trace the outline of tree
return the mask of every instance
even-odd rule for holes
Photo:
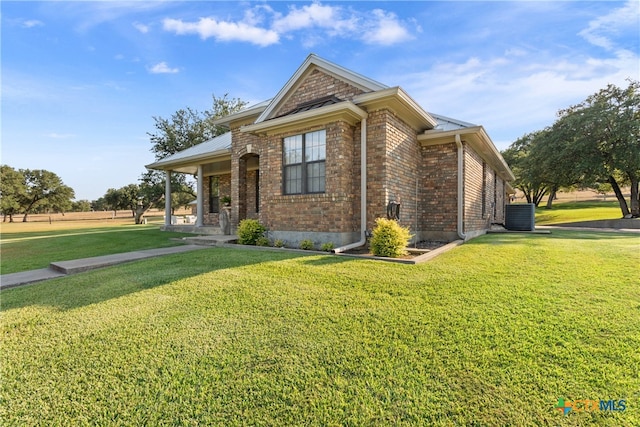
[[[536,139],[532,147],[530,162],[535,163],[541,180],[546,185],[549,195],[547,201],[546,209],[551,209],[557,192],[562,188],[567,189],[575,187],[584,181],[584,168],[576,167],[576,163],[584,161],[580,148],[572,142],[572,137],[575,133],[575,129],[569,127],[567,122],[558,121],[541,133],[542,137]]]
[[[225,133],[226,129],[213,123],[217,119],[238,111],[245,107],[247,103],[237,98],[229,98],[227,93],[221,98],[217,98],[214,94],[212,109],[201,113],[196,110],[189,108],[179,110],[168,119],[154,116],[156,132],[148,134],[153,145],[152,150],[157,160],[191,147]],[[136,223],[140,223],[145,212],[152,207],[160,208],[165,195],[165,179],[163,174],[157,171],[149,171],[140,178],[139,194],[135,211]],[[172,212],[178,207],[183,206],[193,200],[196,196],[193,181],[188,181],[185,174],[172,174],[171,180],[172,206]]]
[[[524,136],[513,143],[503,154],[516,176],[515,186],[524,192],[528,202],[538,205],[544,194],[549,193],[547,207],[550,208],[556,191],[563,187],[581,186],[597,187],[605,183],[611,186],[618,200],[623,216],[640,216],[639,182],[640,178],[640,83],[629,79],[629,86],[624,89],[611,85],[590,96],[580,103],[558,112],[559,117],[551,127]],[[631,186],[630,210],[620,187],[626,184]]]
[[[74,212],[87,212],[91,211],[92,208],[90,200],[83,199],[81,200],[73,201],[71,210]]]
[[[537,207],[549,188],[545,181],[542,167],[531,154],[533,149],[534,145],[544,143],[539,141],[544,141],[547,136],[547,130],[526,134],[510,145],[511,146],[502,152],[503,157],[512,170],[516,178],[513,184],[524,193],[528,203],[534,203]]]
[[[6,222],[8,216],[10,222],[13,222],[13,215],[19,214],[21,206],[20,202],[24,196],[26,190],[23,173],[7,165],[0,165],[0,209],[3,215],[3,222]]]
[[[640,179],[640,82],[629,79],[629,87],[623,88],[611,85],[588,97],[581,103],[560,111],[559,122],[572,129],[573,135],[573,144],[579,147],[581,153],[577,168],[585,174],[585,179],[595,182],[607,181],[612,187],[618,200],[623,216],[631,215],[635,217],[640,217],[640,201],[638,188]],[[631,186],[630,210],[620,188],[620,183],[616,176],[616,171],[620,171]]]
[[[39,208],[44,208],[50,211],[54,211],[63,212],[69,209],[74,195],[74,191],[63,183],[60,177],[54,173],[46,170],[32,170],[26,169],[20,171],[24,177],[25,192],[19,198],[22,213],[24,213],[23,222],[27,222],[28,214]]]
[[[169,119],[154,116],[156,132],[148,134],[153,145],[151,151],[155,154],[156,160],[160,159],[213,138],[226,132],[225,128],[215,125],[213,121],[242,109],[247,103],[237,98],[229,99],[226,93],[221,99],[213,95],[213,109],[202,112],[189,108],[177,110]]]
[[[135,212],[135,220],[136,224],[142,223],[142,217],[151,208],[163,208],[165,192],[165,175],[158,171],[151,171],[141,176],[141,182],[138,188],[138,195]],[[172,175],[171,181],[172,205],[172,213],[177,207],[184,206],[185,202],[192,201],[196,196],[192,187],[181,181],[179,176]]]
[[[104,208],[107,209],[113,210],[113,217],[115,217],[117,213],[117,210],[122,209],[123,201],[123,196],[121,191],[113,188],[109,188],[101,199],[102,199]]]

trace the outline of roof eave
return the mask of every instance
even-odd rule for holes
[[[239,111],[217,119],[212,122],[215,125],[221,126],[228,129],[232,122],[241,121],[249,119],[253,117],[257,117],[268,107],[268,103],[265,101],[253,107]]]
[[[311,126],[337,120],[343,120],[353,125],[358,122],[367,117],[367,112],[349,101],[342,102],[295,114],[284,116],[253,124],[244,126],[240,128],[241,132],[245,132],[260,135],[270,135],[284,132],[304,126]]]
[[[191,166],[196,166],[205,162],[205,161],[220,160],[224,160],[225,157],[231,157],[231,149],[228,148],[206,153],[204,153],[176,160],[161,160],[145,166],[149,170],[178,170],[179,168]]]
[[[515,180],[515,176],[504,159],[491,140],[483,126],[468,127],[470,128],[445,131],[431,130],[418,135],[418,141],[424,146],[445,144],[454,142],[457,133],[461,138],[469,142],[476,152],[488,163],[501,173],[502,177],[507,181],[511,181]]]
[[[370,111],[386,108],[391,110],[397,114],[417,131],[419,132],[436,127],[438,122],[414,100],[400,87],[397,86],[379,91],[361,94],[354,97],[353,102],[358,105]]]

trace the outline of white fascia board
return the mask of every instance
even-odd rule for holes
[[[212,152],[204,153],[192,156],[180,158],[176,160],[172,159],[161,160],[145,166],[148,170],[175,170],[178,168],[188,166],[196,166],[207,161],[219,159],[222,160],[226,157],[230,157],[231,153],[231,149],[223,149]]]
[[[436,145],[448,143],[454,143],[456,133],[465,141],[469,143],[474,150],[488,163],[501,173],[502,177],[507,181],[515,180],[515,176],[489,136],[483,126],[474,126],[469,128],[445,131],[430,130],[418,135],[417,139],[423,146]]]
[[[282,132],[288,129],[293,128],[301,124],[311,122],[316,123],[327,122],[333,119],[345,119],[353,123],[358,122],[367,117],[367,112],[349,101],[344,101],[339,103],[329,105],[315,109],[295,114],[284,116],[253,124],[244,126],[240,128],[241,132],[257,134],[270,134]]]
[[[406,115],[411,116],[411,123],[416,129],[421,130],[425,128],[434,128],[439,123],[414,100],[400,87],[396,86],[379,91],[361,94],[354,97],[353,102],[368,109],[390,108],[403,117],[407,119]]]
[[[268,106],[271,100],[267,100],[250,107],[242,110],[217,119],[212,122],[215,125],[223,126],[228,128],[231,122],[239,120],[253,116],[261,114]]]

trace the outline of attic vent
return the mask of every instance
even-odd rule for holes
[[[505,228],[509,230],[520,231],[535,231],[535,204],[514,204],[512,205],[506,205],[505,218]]]
[[[311,110],[325,106],[335,104],[343,101],[333,95],[329,95],[331,96],[327,96],[302,103],[295,108],[289,112],[282,115],[285,116]]]

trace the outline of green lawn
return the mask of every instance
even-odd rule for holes
[[[172,237],[188,236],[187,234],[162,232],[157,225],[126,225],[104,226],[84,228],[67,228],[48,231],[40,228],[36,231],[24,231],[21,224],[8,224],[3,226],[0,250],[0,256],[2,261],[0,265],[0,274],[6,274],[35,269],[46,268],[53,261],[61,261],[154,248],[178,245],[180,242],[170,241]]]
[[[556,231],[552,235],[496,234],[479,237],[425,264],[413,266],[331,256],[220,248],[157,258],[2,291],[2,346],[0,419],[7,425],[255,425],[260,426],[323,425],[562,425],[636,426],[640,424],[640,275],[638,266],[639,235]],[[561,399],[626,400],[626,412],[570,412],[566,417],[552,407]]]
[[[610,219],[620,219],[622,215],[618,202],[614,201],[584,201],[560,203],[555,203],[551,210],[545,209],[542,203],[536,210],[536,225],[550,225],[584,221],[588,221]]]

